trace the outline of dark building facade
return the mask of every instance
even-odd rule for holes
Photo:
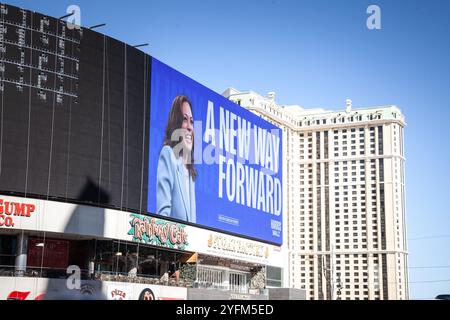
[[[84,287],[79,292],[102,292],[101,298],[139,299],[145,296],[160,299],[189,299],[187,287],[206,288],[239,293],[248,298],[248,294],[259,294],[259,298],[269,298],[263,290],[266,283],[281,287],[280,248],[270,245],[164,219],[147,210],[149,147],[151,57],[136,48],[91,30],[71,25],[64,21],[5,4],[0,4],[0,299],[40,299],[50,292],[64,293],[66,282],[67,268],[74,265],[79,266]]]
[[[146,209],[147,179],[146,175],[148,136],[150,56],[128,45],[96,32],[82,28],[72,28],[64,21],[55,19],[33,12],[2,4],[1,11],[1,45],[0,50],[1,94],[0,191],[4,194],[22,195],[48,199],[67,200],[141,212]]]

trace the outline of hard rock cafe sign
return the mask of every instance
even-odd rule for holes
[[[11,228],[15,226],[15,221],[16,217],[20,217],[29,218],[35,212],[36,206],[33,204],[21,202],[17,202],[7,201],[1,198],[0,199],[0,227],[9,227]]]
[[[128,232],[128,235],[132,235],[132,241],[166,247],[175,249],[184,250],[188,244],[187,239],[188,235],[183,224],[175,223],[152,217],[149,217],[137,214],[130,214],[130,222],[131,228]]]

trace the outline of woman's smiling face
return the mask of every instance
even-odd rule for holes
[[[192,149],[194,140],[193,121],[192,111],[189,103],[184,101],[181,107],[181,111],[183,116],[183,120],[181,128],[184,129],[182,137],[183,137],[183,142],[187,150],[191,151]]]

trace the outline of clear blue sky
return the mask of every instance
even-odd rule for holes
[[[277,102],[284,104],[299,104],[305,107],[344,108],[345,98],[351,98],[355,107],[395,104],[400,107],[407,120],[405,134],[406,146],[407,212],[411,299],[428,299],[442,293],[450,293],[450,187],[450,142],[448,131],[450,116],[450,1],[382,1],[378,0],[314,1],[249,0],[243,1],[174,1],[119,1],[86,1],[64,0],[12,1],[8,3],[54,16],[64,16],[68,4],[80,5],[83,27],[107,22],[99,31],[130,44],[151,43],[143,50],[219,93],[230,86],[243,90],[250,89],[263,94],[273,90],[277,92]],[[372,3],[381,7],[382,30],[367,30],[366,25],[366,9]]]

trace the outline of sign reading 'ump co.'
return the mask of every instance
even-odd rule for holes
[[[7,201],[0,197],[0,227],[15,227],[15,217],[22,217],[29,218],[34,212],[36,208],[35,204],[20,202]]]

